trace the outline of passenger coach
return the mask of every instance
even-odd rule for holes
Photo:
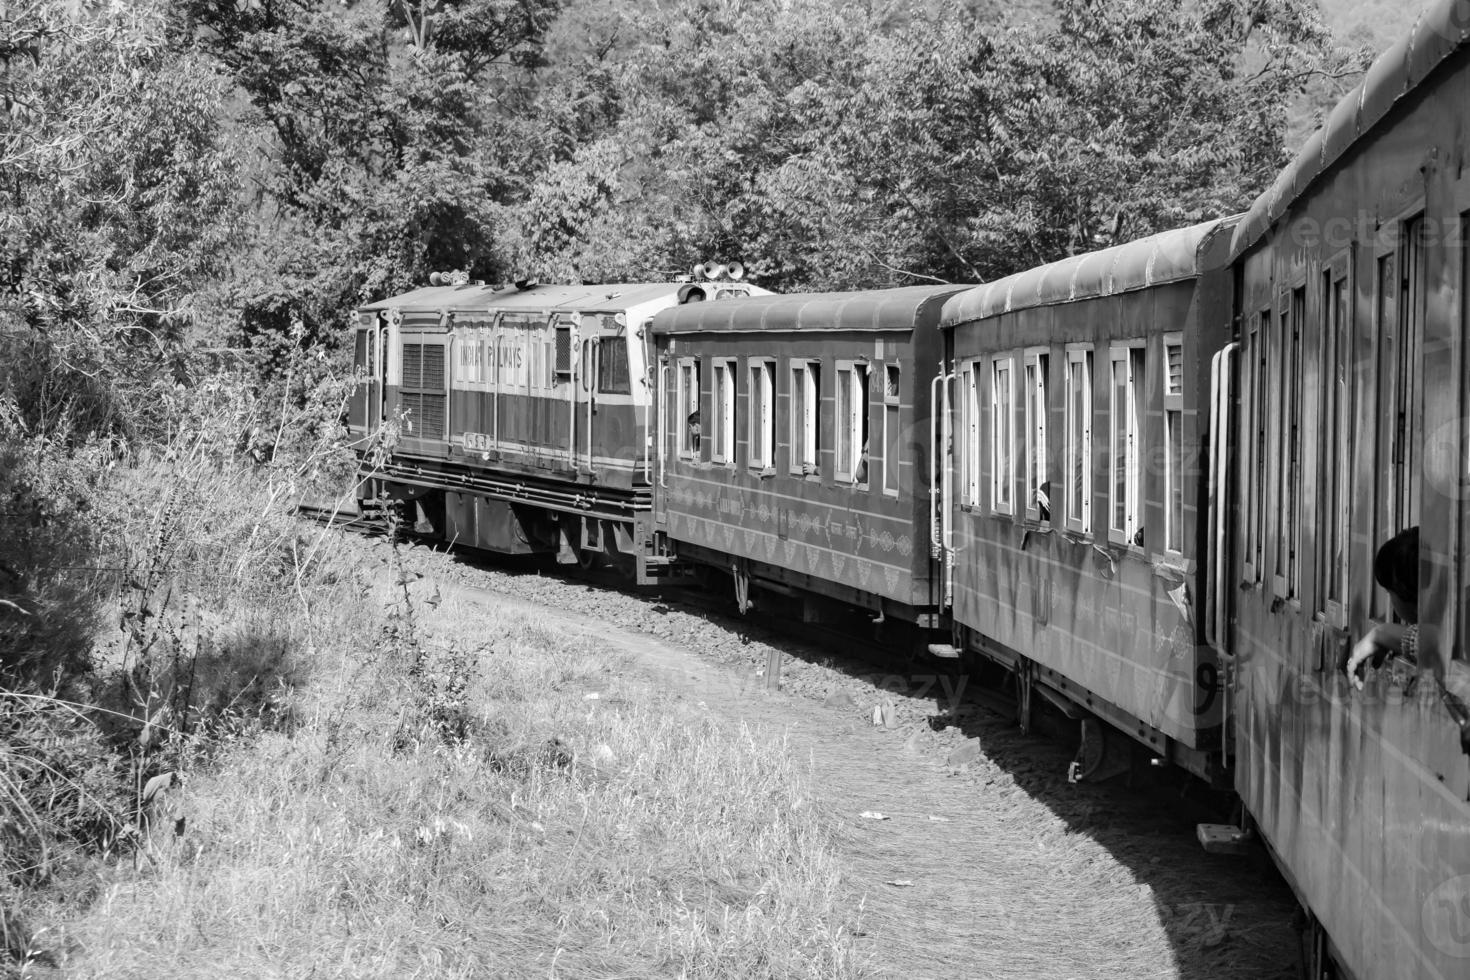
[[[1240,321],[1239,475],[1229,577],[1238,673],[1236,788],[1311,917],[1315,969],[1334,959],[1360,979],[1470,976],[1470,766],[1466,761],[1470,630],[1466,549],[1470,539],[1470,445],[1464,421],[1470,408],[1467,289],[1470,285],[1470,53],[1464,4],[1442,3],[1379,60],[1235,230]],[[1392,659],[1357,692],[1340,669],[1355,641],[1393,617],[1386,591],[1374,582],[1374,554],[1395,533],[1418,526],[1418,659]]]
[[[653,329],[659,366],[660,435],[655,485],[657,525],[666,532],[681,560],[730,571],[742,610],[758,590],[802,597],[809,616],[820,617],[822,598],[866,609],[879,621],[891,617],[931,627],[940,625],[941,598],[935,554],[927,537],[932,497],[927,446],[932,418],[930,375],[940,356],[938,321],[942,303],[964,286],[928,286],[839,294],[764,296],[733,303],[684,305],[656,316]]]
[[[1165,758],[1212,780],[1222,777],[1225,750],[1220,665],[1204,638],[1208,543],[1206,453],[1214,357],[1229,340],[1231,297],[1228,263],[1231,221],[1215,221],[1047,265],[958,294],[945,302],[941,322],[945,332],[942,498],[937,532],[959,648],[1000,661],[1016,675],[1025,725],[1033,696],[1045,697],[1082,724],[1083,745],[1073,778],[1103,778],[1128,766],[1127,751],[1106,752],[1107,723]]]

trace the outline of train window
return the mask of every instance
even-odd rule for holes
[[[1266,404],[1269,387],[1267,383],[1267,341],[1272,319],[1270,309],[1265,309],[1254,316],[1246,339],[1244,388],[1246,396],[1245,408],[1247,419],[1241,430],[1246,433],[1242,485],[1246,487],[1246,530],[1244,572],[1246,581],[1252,584],[1261,582],[1263,572],[1262,550],[1267,458],[1267,437],[1268,413]]]
[[[736,380],[738,367],[736,359],[716,359],[713,363],[713,384],[712,395],[713,425],[711,432],[711,461],[718,463],[733,463],[735,459],[736,409]]]
[[[1167,552],[1180,553],[1184,550],[1185,502],[1184,475],[1184,413],[1183,397],[1184,375],[1184,351],[1182,334],[1164,336],[1163,383],[1163,397],[1165,438],[1164,511],[1165,524],[1164,547]]]
[[[1093,398],[1092,351],[1083,347],[1068,347],[1067,354],[1066,377],[1066,463],[1067,467],[1066,528],[1087,534],[1091,532],[1092,474],[1092,436],[1091,431]]]
[[[1004,355],[995,358],[991,364],[991,505],[994,513],[1014,515],[1014,463],[1016,456],[1014,365],[1012,356]]]
[[[678,362],[677,387],[677,412],[674,424],[679,434],[678,438],[679,454],[682,458],[695,459],[700,454],[702,429],[700,407],[700,366],[698,358],[680,358]]]
[[[598,392],[605,394],[627,394],[631,393],[628,357],[627,339],[619,336],[605,336],[598,345]]]
[[[1047,370],[1049,355],[1043,350],[1032,350],[1025,353],[1023,398],[1024,402],[1026,453],[1024,514],[1029,519],[1039,521],[1046,519],[1050,514],[1049,481],[1047,474],[1048,384]]]
[[[1345,628],[1349,555],[1348,511],[1351,445],[1350,428],[1351,410],[1348,378],[1352,370],[1350,289],[1348,283],[1349,257],[1343,256],[1322,273],[1320,302],[1322,358],[1321,411],[1319,425],[1321,440],[1320,484],[1322,500],[1319,566],[1319,610],[1331,625]]]
[[[1423,343],[1425,312],[1424,218],[1422,214],[1405,223],[1403,237],[1404,251],[1401,265],[1402,327],[1395,372],[1393,477],[1395,492],[1392,499],[1393,519],[1387,539],[1391,534],[1419,524],[1419,488],[1420,452],[1422,445],[1422,405],[1419,398],[1421,371],[1420,355]]]
[[[791,367],[791,465],[791,472],[808,476],[820,476],[820,363],[815,361],[795,361]]]
[[[979,506],[981,481],[980,472],[981,436],[981,394],[983,390],[982,365],[977,362],[971,362],[964,371],[963,414],[965,429],[961,461],[964,474],[964,492],[963,503],[969,506]]]
[[[770,470],[774,465],[775,430],[774,391],[775,362],[768,360],[752,360],[749,365],[750,383],[748,393],[748,466],[764,471]]]
[[[884,369],[885,384],[884,393],[883,492],[896,497],[899,491],[900,440],[901,434],[900,404],[901,378],[899,365],[886,365]]]
[[[1398,294],[1397,255],[1391,250],[1377,257],[1375,277],[1374,329],[1377,343],[1370,389],[1376,405],[1374,442],[1376,449],[1371,463],[1375,477],[1372,527],[1368,536],[1370,544],[1369,561],[1379,544],[1393,535],[1384,533],[1391,521],[1394,479],[1393,454],[1394,439],[1393,384],[1397,373],[1390,368],[1395,362],[1394,340],[1397,330],[1397,298]],[[1386,592],[1369,584],[1368,616],[1384,622],[1391,613]]]
[[[1277,490],[1278,535],[1276,541],[1274,569],[1274,591],[1277,598],[1296,599],[1300,592],[1299,565],[1301,534],[1301,495],[1302,463],[1301,445],[1302,331],[1305,308],[1305,285],[1291,290],[1288,301],[1279,318],[1279,368],[1276,413],[1280,451],[1277,458],[1280,469]]]
[[[1109,540],[1115,543],[1142,546],[1142,469],[1140,463],[1140,445],[1143,434],[1144,347],[1115,347],[1110,350],[1109,511]]]
[[[868,446],[868,368],[864,364],[839,361],[837,367],[837,396],[836,435],[837,439],[836,480],[863,487],[867,486]]]
[[[1467,405],[1465,399],[1470,392],[1466,372],[1470,367],[1462,356],[1460,368],[1461,372],[1459,415],[1462,420],[1458,429],[1459,503],[1458,524],[1459,537],[1455,551],[1454,584],[1451,595],[1461,597],[1460,602],[1446,602],[1451,634],[1458,636],[1458,642],[1451,644],[1451,658],[1464,661],[1470,654],[1467,644],[1470,639],[1470,616],[1466,615],[1467,585],[1467,548],[1470,544],[1470,513],[1467,509],[1466,481],[1470,474],[1467,440],[1470,434],[1464,421]],[[1459,260],[1459,333],[1462,338],[1470,337],[1470,304],[1467,300],[1467,293],[1470,289],[1470,243],[1470,211],[1460,214],[1457,248]]]

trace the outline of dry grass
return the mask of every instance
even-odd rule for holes
[[[626,675],[623,655],[510,610],[489,613],[446,598],[431,634],[418,627],[423,669],[412,679],[381,628],[394,596],[388,587],[364,588],[360,574],[343,576],[313,603],[315,635],[335,639],[319,648],[315,682],[293,705],[299,726],[242,739],[211,768],[190,778],[178,805],[188,828],[139,873],[120,869],[88,914],[71,925],[70,971],[82,976],[823,976],[861,976],[852,956],[829,843],[784,747],[725,726]],[[465,686],[458,702],[470,707],[466,738],[448,738],[427,709],[457,670]]]

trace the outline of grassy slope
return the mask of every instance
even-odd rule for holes
[[[451,595],[431,615],[413,619],[383,568],[363,573],[383,556],[365,544],[330,568],[314,598],[316,634],[323,639],[312,684],[294,705],[297,727],[241,739],[214,768],[189,780],[172,812],[187,820],[183,837],[155,833],[155,857],[136,872],[124,863],[89,913],[71,928],[76,944],[67,964],[80,977],[277,976],[855,976],[843,910],[836,907],[836,876],[824,830],[800,798],[810,793],[782,747],[722,725],[622,670],[627,655],[539,623],[523,612],[471,613]],[[469,732],[461,742],[443,737],[445,728]]]

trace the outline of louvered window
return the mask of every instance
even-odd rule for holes
[[[570,378],[572,371],[572,354],[571,331],[570,327],[558,326],[555,330],[555,345],[554,370],[556,378],[561,379]]]
[[[1166,373],[1164,399],[1165,443],[1165,547],[1167,551],[1178,553],[1184,552],[1185,532],[1184,441],[1183,380],[1183,335],[1166,335],[1164,342]]]
[[[443,439],[446,433],[445,354],[443,344],[420,344],[404,342],[402,350],[402,369],[399,402],[404,434],[411,437],[423,439]]]
[[[1183,382],[1183,352],[1182,343],[1175,341],[1166,341],[1167,365],[1167,380],[1166,395],[1181,395]]]

